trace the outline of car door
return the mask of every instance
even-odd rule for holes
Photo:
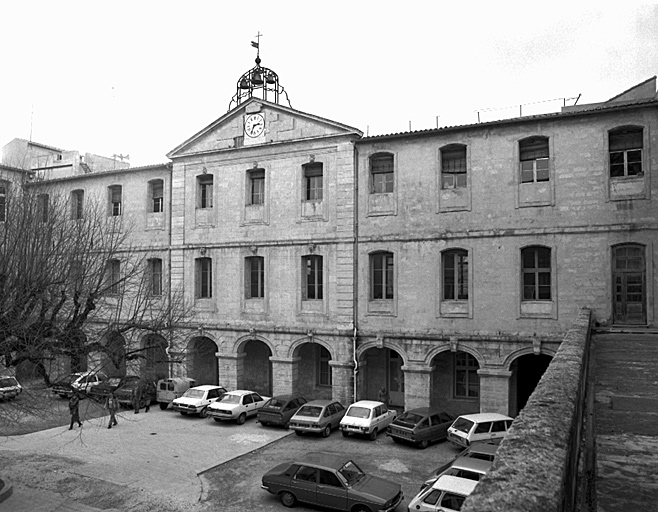
[[[308,503],[316,504],[317,482],[317,475],[318,471],[316,468],[302,465],[299,468],[291,480],[290,479],[291,490],[300,502],[301,501]]]
[[[331,420],[332,428],[337,428],[341,420],[345,414],[346,410],[339,402],[335,402],[330,405],[332,413]]]
[[[507,429],[506,420],[500,420],[498,421],[494,421],[491,430],[491,439],[500,438],[505,436]]]
[[[253,403],[253,407],[251,411],[251,415],[255,415],[260,408],[264,405],[265,401],[258,393],[252,393],[251,396]]]
[[[348,510],[348,497],[347,490],[334,472],[326,470],[319,469],[317,489],[316,496],[317,504],[321,506],[335,509],[344,510]]]
[[[255,406],[252,394],[247,394],[242,396],[241,400],[242,402],[242,410],[246,413],[247,417],[251,416],[255,410]]]
[[[487,440],[491,438],[491,433],[490,433],[493,422],[489,421],[488,422],[484,422],[477,424],[475,429],[470,440],[471,442],[476,441]]]

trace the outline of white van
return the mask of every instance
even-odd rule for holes
[[[479,441],[486,442],[494,442],[504,438],[513,420],[511,417],[496,413],[478,413],[459,416],[448,429],[448,440],[453,444],[461,448],[467,447],[473,442]]]

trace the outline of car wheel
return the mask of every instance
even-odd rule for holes
[[[289,424],[290,423],[286,422],[283,424],[283,428],[286,430],[290,429],[289,428]]]
[[[169,404],[165,402],[161,402],[160,401],[159,406],[161,410],[166,410]]]
[[[262,421],[260,422],[262,426],[267,426],[265,427],[269,426],[269,423],[268,422],[264,422]]]
[[[246,413],[241,413],[237,419],[236,422],[238,425],[241,425],[245,423],[246,419]]]
[[[376,440],[378,434],[378,430],[376,427],[369,435],[369,440],[372,441]]]
[[[200,418],[207,418],[208,414],[207,413],[207,408],[203,408],[199,413]]]
[[[364,505],[357,505],[353,508],[352,508],[351,512],[371,512],[370,508]]]
[[[295,430],[295,434],[298,436],[302,436],[302,432],[298,430]]]
[[[322,432],[322,436],[325,437],[325,438],[330,436],[331,432],[331,426],[329,423]]]
[[[181,411],[180,411],[180,414],[184,416],[185,416],[189,413]]]
[[[346,431],[342,431],[342,436],[344,437],[348,437],[349,435],[350,434]]]
[[[428,444],[429,444],[427,440],[423,440],[419,442],[418,445],[420,449],[424,449],[427,448]]]
[[[219,423],[221,422],[221,419],[219,418],[213,418],[214,420],[215,421]]]
[[[287,507],[293,507],[296,503],[297,499],[296,499],[295,495],[290,492],[286,491],[282,491],[280,495],[280,499],[282,504]]]
[[[66,398],[68,397],[64,394],[60,394],[58,395],[62,398]]]
[[[392,437],[392,438],[395,444],[396,443],[401,443],[401,440],[395,437]]]

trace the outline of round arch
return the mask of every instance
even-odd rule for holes
[[[316,344],[321,346],[325,348],[329,353],[332,360],[335,360],[335,356],[332,349],[332,345],[324,340],[316,337],[310,338],[306,335],[305,337],[299,338],[291,343],[288,349],[287,356],[289,358],[293,358],[297,356],[301,347],[306,344]]]
[[[485,365],[485,358],[479,351],[465,344],[460,343],[454,352],[466,352],[475,358],[481,368]],[[451,351],[451,347],[449,343],[445,343],[434,347],[425,356],[424,363],[430,366],[434,358],[442,352]]]
[[[187,376],[194,379],[198,385],[208,384],[213,385],[218,385],[218,361],[216,355],[218,351],[218,347],[215,341],[210,337],[206,335],[198,335],[192,337],[187,341],[186,350],[186,358]]]
[[[385,339],[383,343],[377,340],[371,340],[360,345],[357,349],[357,361],[362,361],[364,355],[368,350],[373,349],[383,349],[381,348],[392,350],[398,353],[402,359],[402,364],[407,366],[408,362],[408,356],[405,351],[403,347],[396,343],[387,342]]]
[[[542,347],[539,354],[536,353],[533,347],[525,347],[509,354],[505,359],[503,363],[504,368],[509,371],[511,368],[511,366],[515,360],[522,356],[532,354],[551,356],[549,357],[554,358],[557,352],[558,351],[550,348]]]
[[[276,354],[276,349],[268,339],[264,337],[257,334],[248,334],[238,338],[233,345],[231,355],[236,355],[245,351],[244,349],[248,342],[255,340],[264,343],[269,349],[272,354]]]
[[[143,356],[140,367],[140,375],[147,380],[155,382],[169,377],[169,358],[167,354],[167,342],[161,334],[149,333],[143,336],[140,342]]]

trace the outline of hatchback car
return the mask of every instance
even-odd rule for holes
[[[459,416],[448,429],[448,440],[454,445],[460,447],[468,447],[472,442],[481,441],[489,442],[506,436],[507,432],[513,421],[511,417],[496,413],[479,413]]]
[[[180,397],[173,400],[172,405],[174,410],[180,412],[181,415],[196,414],[203,418],[207,417],[206,410],[208,405],[218,400],[227,392],[224,387],[213,385],[203,385],[190,388]]]
[[[419,492],[410,502],[408,506],[408,511],[433,512],[447,512],[460,511],[465,500],[474,490],[478,482],[473,480],[446,475],[438,478],[434,484]]]
[[[297,460],[280,464],[263,475],[261,488],[279,497],[284,506],[291,507],[300,502],[345,511],[375,511],[389,512],[395,509],[403,499],[401,485],[375,476],[367,475],[351,460],[342,456],[325,453],[309,453]]]
[[[273,425],[282,426],[288,429],[288,424],[292,416],[297,412],[299,408],[308,401],[303,397],[298,395],[283,395],[272,398],[258,410],[257,417],[258,422],[264,426]]]
[[[338,428],[340,422],[345,414],[346,410],[340,402],[331,400],[313,400],[302,406],[290,419],[289,427],[294,430],[297,435],[301,435],[306,432],[317,433],[321,433],[323,437],[328,437],[333,429]]]
[[[395,410],[389,410],[384,402],[363,400],[354,403],[349,406],[345,415],[340,422],[339,427],[344,437],[347,437],[350,433],[368,436],[370,440],[375,440],[379,432],[385,432],[390,423],[395,419],[397,414]]]
[[[387,436],[391,437],[395,442],[408,442],[413,443],[423,449],[427,447],[431,442],[446,439],[448,427],[453,423],[454,417],[445,412],[429,408],[418,408],[405,412],[395,419],[387,429]]]
[[[70,374],[67,378],[56,381],[52,386],[52,392],[63,398],[70,398],[74,391],[80,392],[80,398],[84,398],[91,390],[95,386],[99,385],[108,379],[102,372],[86,371],[88,372],[78,372]]]
[[[0,377],[0,399],[7,400],[13,399],[21,393],[23,388],[19,383],[15,377],[11,376]]]
[[[239,424],[244,424],[248,417],[256,416],[259,410],[269,399],[269,397],[264,397],[257,393],[249,390],[235,390],[226,393],[218,400],[213,403],[209,404],[205,411],[206,415],[212,417],[215,421],[219,422],[223,420],[232,420]]]

